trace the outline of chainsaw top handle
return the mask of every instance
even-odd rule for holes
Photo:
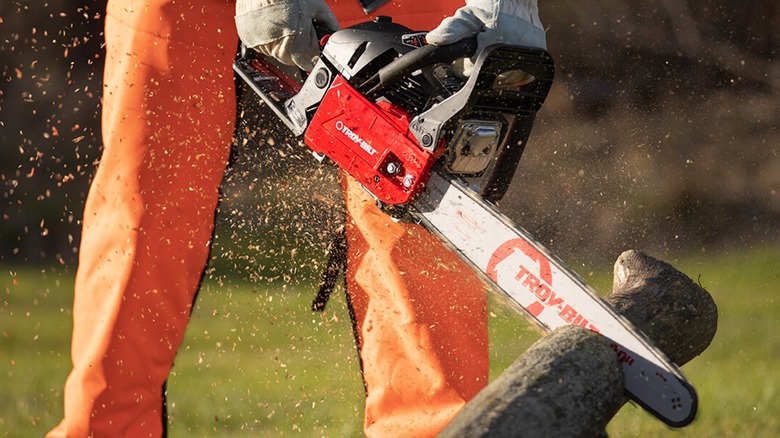
[[[432,45],[423,46],[404,54],[380,69],[372,76],[356,88],[366,96],[372,96],[378,94],[391,84],[417,70],[438,63],[448,63],[458,59],[472,57],[477,51],[477,38],[474,36],[451,44],[438,46]]]

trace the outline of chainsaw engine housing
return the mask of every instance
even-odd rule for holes
[[[265,91],[265,99],[296,135],[303,134],[306,144],[320,157],[327,156],[356,179],[383,204],[406,204],[423,188],[432,165],[442,165],[449,173],[457,175],[485,199],[496,201],[506,192],[522,153],[536,113],[543,103],[552,82],[553,66],[550,54],[540,49],[505,45],[490,46],[475,54],[476,38],[441,47],[426,45],[424,32],[413,30],[392,22],[387,16],[335,32],[325,38],[321,57],[299,89]],[[287,87],[288,81],[273,79],[275,74],[255,60],[245,62],[242,76],[254,76],[255,89],[262,96],[257,79]],[[455,66],[466,57],[474,60],[470,75],[466,78]]]

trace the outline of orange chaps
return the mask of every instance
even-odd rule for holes
[[[164,430],[163,389],[184,334],[208,255],[220,185],[231,148],[236,104],[231,64],[237,43],[232,0],[113,0],[108,3],[102,121],[104,152],[85,206],[79,265],[76,277],[72,347],[73,368],[65,384],[64,418],[49,436],[161,436]],[[470,398],[488,383],[488,355],[485,291],[470,270],[428,233],[418,227],[395,223],[377,209],[369,196],[351,180],[343,179],[348,216],[348,288],[355,310],[366,388],[365,431],[368,436],[431,436],[441,430]],[[396,0],[376,11],[416,29],[431,28],[461,5],[448,0],[432,0],[412,5],[414,0]],[[335,0],[330,2],[344,26],[367,19],[356,0]]]

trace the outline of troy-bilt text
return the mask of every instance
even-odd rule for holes
[[[348,127],[340,120],[337,120],[335,124],[335,128],[356,144],[367,153],[372,156],[376,154],[377,150],[374,148],[362,138]]]
[[[543,303],[549,308],[554,308],[559,310],[559,316],[565,321],[570,324],[584,327],[596,332],[600,332],[596,327],[581,315],[570,305],[557,295],[550,285],[533,274],[524,266],[520,265],[515,278],[517,280],[530,291]]]

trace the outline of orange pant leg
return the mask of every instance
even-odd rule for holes
[[[367,16],[363,11],[358,0],[326,0],[333,10],[341,25],[345,27],[369,20],[381,15],[393,17],[393,21],[404,25],[414,30],[431,30],[439,24],[443,18],[454,14],[455,10],[465,4],[465,0],[427,0],[423,1],[407,0],[391,0]]]
[[[395,223],[377,209],[372,198],[353,180],[345,177],[344,181],[347,212],[348,265],[347,270],[348,290],[355,313],[366,390],[365,433],[372,437],[432,437],[446,426],[465,404],[487,384],[488,373],[487,306],[484,286],[471,270],[435,237],[419,226]]]
[[[466,403],[488,383],[487,297],[483,285],[470,268],[436,238],[419,226],[396,223],[376,208],[373,199],[352,179],[345,177],[343,182],[347,213],[348,266],[347,271],[348,290],[355,312],[366,389],[365,432],[369,437],[431,437],[444,428]],[[430,30],[464,3],[459,0],[432,0],[421,2],[410,0],[394,0],[378,9],[373,15],[389,15],[397,22],[416,30]],[[366,19],[355,0],[336,0],[331,2],[338,17],[346,26]]]
[[[106,23],[106,57],[103,94],[103,127],[104,151],[85,206],[81,247],[75,289],[72,351],[73,367],[65,386],[65,417],[51,436],[161,436],[163,429],[163,387],[180,344],[209,251],[219,187],[229,154],[235,113],[232,66],[237,40],[233,18],[234,3],[225,0],[195,1],[109,1]]]
[[[196,6],[186,2],[116,0],[110,3],[106,29],[107,49],[104,95],[104,154],[87,202],[74,306],[73,369],[66,384],[64,419],[51,435],[158,436],[162,430],[162,389],[182,337],[207,254],[219,184],[229,150],[234,114],[231,63],[235,41],[231,2],[208,0]],[[411,435],[430,435],[444,426],[459,408],[487,382],[487,353],[483,294],[472,276],[429,235],[391,222],[366,203],[365,194],[353,190],[347,200],[351,218],[350,292],[357,305],[368,394],[366,406],[366,434],[406,431]],[[410,323],[399,324],[383,308],[402,309]],[[363,21],[362,12],[351,2],[346,20]],[[444,305],[440,286],[461,292]],[[422,260],[437,260],[439,268],[421,265],[411,256],[420,256]],[[411,369],[422,370],[414,380],[398,379]],[[412,19],[397,21],[420,29],[429,27]],[[458,272],[445,283],[439,269]],[[374,323],[383,328],[375,332],[389,335],[371,336]],[[373,252],[378,256],[369,260],[361,255]],[[398,15],[380,8],[378,14]],[[403,254],[403,248],[413,248],[412,253]],[[383,226],[394,226],[389,235]]]

